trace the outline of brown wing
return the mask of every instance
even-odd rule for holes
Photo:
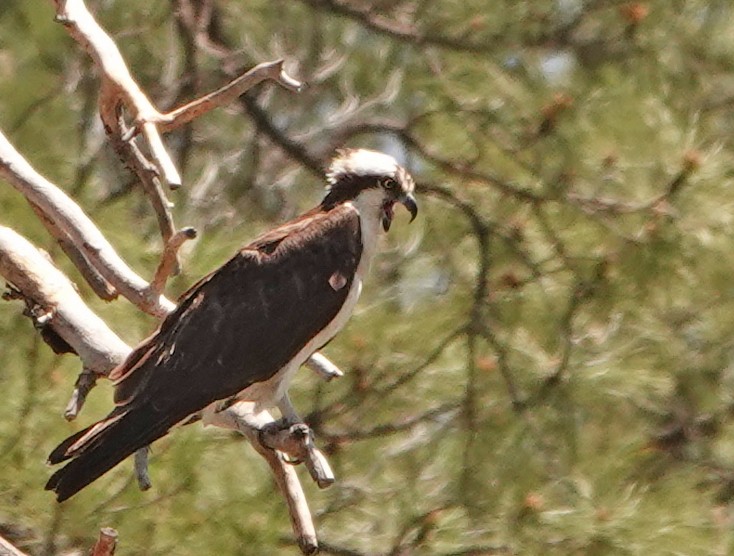
[[[341,206],[327,213],[313,213],[285,226],[289,233],[270,232],[243,249],[223,266],[198,283],[183,296],[176,310],[165,319],[157,332],[132,352],[127,361],[110,375],[117,381],[115,394],[116,408],[106,419],[68,439],[53,451],[48,461],[56,463],[72,457],[79,456],[52,477],[46,488],[56,490],[60,499],[70,496],[136,450],[165,435],[172,426],[215,401],[229,398],[253,383],[270,378],[336,316],[349,291],[361,254],[359,216],[352,207]],[[336,272],[347,278],[346,286],[335,290],[328,281]]]
[[[197,283],[181,297],[177,309],[165,319],[156,333],[137,348],[124,364],[111,372],[110,379],[116,381],[115,402],[126,406],[138,396],[166,396],[167,380],[203,381],[199,394],[206,401],[198,410],[212,402],[235,394],[250,384],[269,378],[297,353],[312,337],[333,319],[346,298],[349,287],[333,290],[328,279],[336,272],[349,277],[347,287],[351,284],[361,253],[361,242],[358,216],[355,210],[345,206],[326,213],[310,214],[262,235],[244,248],[226,264]],[[149,379],[154,375],[157,386],[149,385]]]

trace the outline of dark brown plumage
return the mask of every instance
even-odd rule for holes
[[[371,155],[388,171],[392,158],[368,151],[356,151],[336,160],[332,167],[337,169],[324,202],[310,212],[263,235],[239,251],[233,258],[190,288],[181,298],[178,306],[151,337],[141,343],[109,377],[115,384],[115,409],[105,418],[65,440],[48,457],[49,464],[72,460],[50,477],[45,489],[55,491],[60,502],[70,497],[137,450],[148,445],[211,404],[235,397],[252,384],[274,378],[279,371],[300,365],[307,346],[329,340],[350,316],[339,312],[347,305],[350,313],[360,289],[352,289],[364,251],[363,229],[370,230],[369,245],[372,253],[379,222],[388,229],[394,202],[403,202],[414,217],[417,210],[412,195],[412,180],[398,165],[388,176],[370,170]],[[349,173],[356,159],[360,187],[354,187],[355,177]],[[401,180],[401,187],[384,183],[384,179]],[[364,191],[372,191],[360,202]]]

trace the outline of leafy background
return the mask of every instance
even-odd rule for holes
[[[201,236],[185,253],[185,270],[169,287],[173,297],[259,232],[312,206],[321,196],[325,161],[339,146],[367,146],[391,152],[410,168],[419,183],[420,218],[408,227],[404,213],[386,239],[355,317],[325,352],[346,371],[346,378],[325,385],[304,371],[294,386],[295,403],[313,427],[338,476],[338,484],[323,492],[304,480],[326,554],[728,554],[734,551],[732,501],[734,494],[734,341],[732,129],[734,118],[734,6],[723,0],[362,1],[91,0],[89,4],[116,40],[140,84],[163,109],[220,86],[233,71],[282,56],[290,73],[310,83],[298,96],[268,84],[168,137],[186,183],[173,197],[177,224],[196,226]],[[80,365],[74,357],[55,357],[36,335],[16,302],[0,305],[0,532],[31,554],[59,554],[90,545],[99,526],[119,529],[122,554],[215,554],[296,553],[286,512],[264,464],[242,440],[223,431],[190,426],[153,445],[152,491],[138,492],[126,462],[63,506],[41,489],[49,474],[44,458],[59,440],[108,411],[112,389],[103,383],[93,392],[79,420],[69,425],[61,416]],[[96,114],[97,76],[90,60],[52,19],[52,3],[5,0],[0,4],[0,127],[35,167],[74,196],[138,273],[151,276],[160,250],[154,214],[107,144]],[[0,185],[0,220],[47,250],[77,283],[92,307],[129,343],[147,336],[155,323],[122,300],[107,304],[94,298],[16,192]],[[188,8],[200,15],[209,7],[212,15],[196,37],[181,16]]]

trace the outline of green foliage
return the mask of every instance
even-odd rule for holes
[[[177,224],[198,227],[202,237],[185,252],[184,272],[169,285],[174,297],[257,233],[315,204],[324,183],[317,169],[339,145],[377,147],[402,157],[418,179],[421,215],[413,225],[395,222],[353,320],[325,352],[347,372],[342,380],[325,385],[303,371],[294,388],[295,405],[308,417],[338,476],[337,485],[324,491],[305,485],[327,553],[414,554],[726,554],[732,551],[734,428],[732,424],[734,293],[731,283],[734,200],[731,129],[734,117],[734,6],[702,0],[486,2],[371,2],[338,0],[215,2],[214,20],[204,29],[215,48],[186,50],[191,38],[176,20],[180,3],[92,2],[146,92],[166,108],[222,85],[229,64],[245,67],[283,55],[288,70],[311,85],[297,95],[267,84],[167,137],[184,173],[184,188],[173,194]],[[92,394],[78,422],[67,424],[61,416],[79,365],[72,356],[56,357],[35,336],[18,303],[0,303],[0,386],[6,394],[0,409],[0,524],[29,530],[18,543],[35,555],[89,545],[97,527],[118,528],[124,554],[268,554],[286,544],[292,554],[288,516],[263,463],[237,436],[196,426],[178,431],[153,446],[151,492],[137,491],[127,462],[60,507],[42,489],[50,471],[42,463],[57,441],[109,411],[111,387],[102,384]],[[0,127],[38,170],[75,196],[126,260],[142,275],[151,275],[161,249],[154,214],[108,146],[96,116],[97,70],[58,24],[53,24],[51,3],[4,1],[0,7]],[[0,220],[45,248],[76,281],[93,308],[126,340],[135,344],[155,326],[124,300],[108,304],[95,299],[16,192],[0,186]]]

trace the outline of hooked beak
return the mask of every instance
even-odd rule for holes
[[[405,206],[405,207],[411,215],[410,223],[416,218],[418,211],[417,203],[412,193],[408,193],[398,200]]]
[[[392,200],[389,200],[383,204],[381,220],[383,228],[385,232],[389,231],[393,217],[393,206],[396,201]],[[418,210],[416,201],[412,194],[405,194],[398,198],[397,201],[404,205],[411,215],[411,223],[417,215]]]

